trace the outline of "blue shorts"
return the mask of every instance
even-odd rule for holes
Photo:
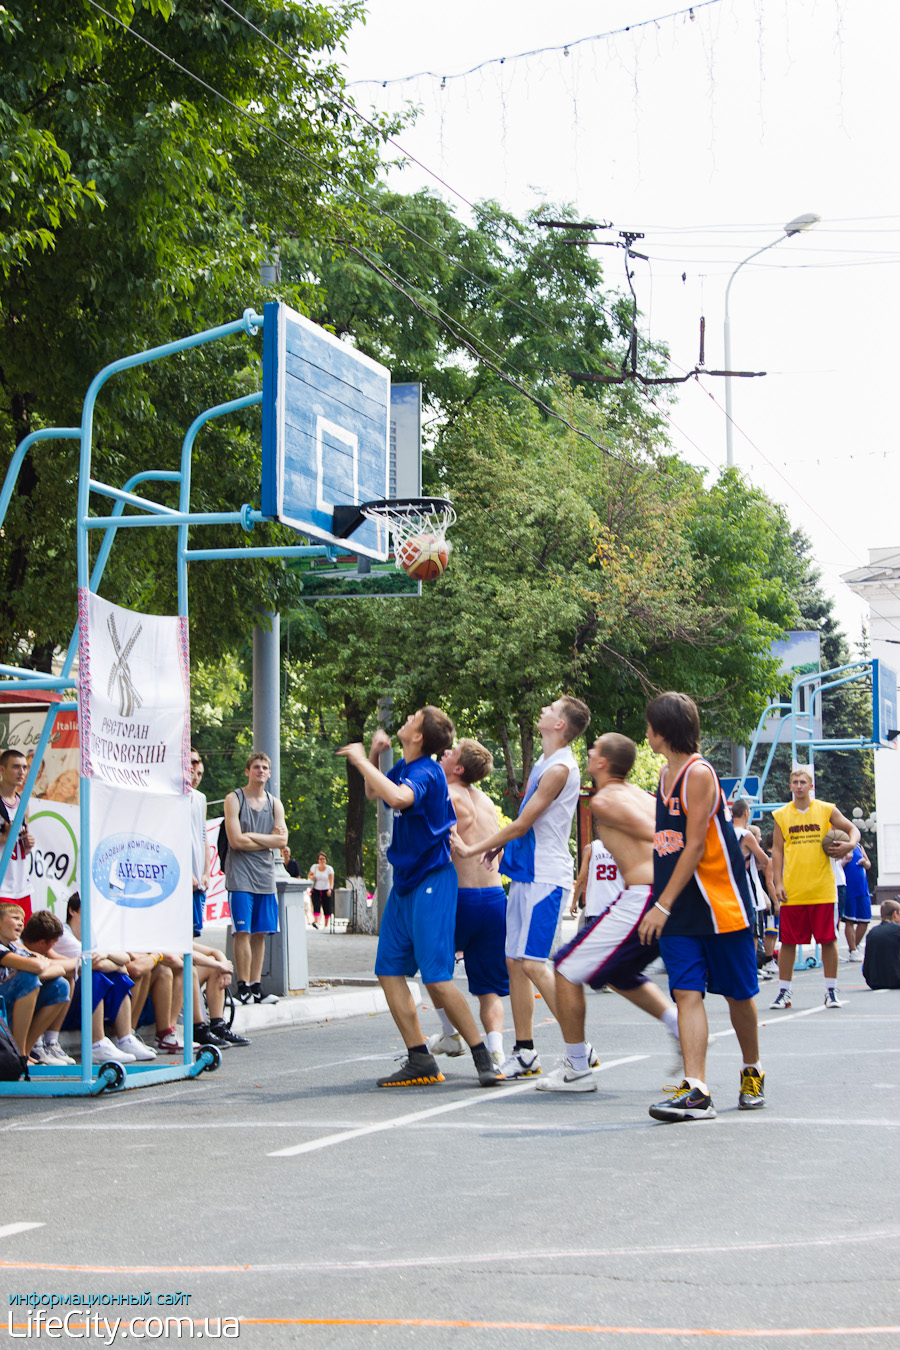
[[[848,895],[845,899],[843,909],[843,921],[853,923],[870,923],[872,918],[871,903],[871,896],[867,891],[864,894],[852,896]]]
[[[38,992],[35,1010],[48,1006],[64,1003],[69,999],[69,983],[61,976],[42,984],[38,975],[29,972],[16,970],[13,975],[0,984],[0,991],[11,1019],[13,1004],[23,997],[29,996],[36,988]]]
[[[529,959],[547,962],[549,958],[562,906],[567,892],[561,886],[551,887],[549,882],[513,882],[510,886],[507,911],[506,955],[513,959]]]
[[[205,919],[205,910],[206,892],[200,889],[193,890],[193,934],[196,938],[201,934]]]
[[[455,865],[449,864],[429,871],[413,889],[401,893],[392,886],[381,923],[375,965],[375,975],[411,978],[418,969],[425,984],[439,983],[453,979],[455,963],[455,927],[458,883]]]
[[[505,891],[500,886],[492,888],[459,888],[457,903],[455,938],[455,949],[463,953],[469,992],[475,996],[491,993],[506,996],[510,992],[505,956],[506,915],[507,900]]]
[[[273,933],[279,931],[277,894],[268,894],[237,892],[228,892],[232,924],[235,933]]]
[[[106,974],[99,971],[92,971],[92,1009],[96,1009],[99,1003],[103,1000],[105,1020],[114,1021],[123,1000],[134,986],[134,981],[123,971]],[[71,1005],[63,1025],[63,1031],[80,1028],[81,1010],[81,985],[79,976],[76,980]]]
[[[670,991],[687,990],[713,993],[739,1001],[750,999],[759,992],[755,947],[752,931],[748,928],[733,933],[689,936],[685,935],[666,937],[664,930],[659,939],[660,952],[668,974]]]

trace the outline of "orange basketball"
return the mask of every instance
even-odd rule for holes
[[[398,551],[398,559],[403,570],[410,576],[417,580],[428,581],[436,580],[442,576],[448,565],[450,546],[446,540],[441,540],[430,534],[422,534],[410,538],[402,543]]]

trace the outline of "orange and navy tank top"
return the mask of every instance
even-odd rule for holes
[[[656,797],[656,825],[654,841],[654,895],[659,897],[669,882],[686,844],[687,815],[684,797],[688,774],[701,763],[714,775],[717,792],[716,802],[708,821],[704,853],[693,875],[672,905],[662,936],[694,936],[741,931],[749,926],[752,906],[742,852],[732,823],[730,811],[713,767],[696,755],[683,766],[671,787],[664,791],[662,775]]]
[[[773,817],[781,831],[784,842],[784,863],[783,876],[786,899],[783,903],[788,905],[809,904],[834,904],[836,900],[836,885],[830,857],[823,852],[822,842],[831,825],[831,816],[835,805],[814,798],[806,811],[799,811],[792,801],[773,813]]]

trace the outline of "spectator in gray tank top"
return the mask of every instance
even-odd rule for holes
[[[224,803],[225,823],[229,846],[225,861],[225,885],[228,892],[233,929],[233,956],[238,983],[237,1000],[245,1004],[263,1002],[260,983],[267,933],[278,931],[278,907],[275,879],[275,850],[283,849],[288,839],[282,803],[266,790],[272,767],[267,755],[255,750],[246,763],[247,787],[229,793]],[[278,1001],[270,994],[268,1001]]]

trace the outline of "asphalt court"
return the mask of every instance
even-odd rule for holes
[[[532,1081],[481,1090],[468,1057],[441,1061],[448,1081],[436,1087],[380,1090],[374,1084],[401,1048],[385,1013],[256,1034],[251,1049],[227,1051],[222,1068],[197,1080],[85,1101],[0,1100],[9,1187],[0,1217],[0,1286],[10,1294],[189,1293],[194,1334],[216,1317],[240,1319],[240,1343],[254,1347],[469,1346],[683,1346],[712,1338],[727,1345],[890,1346],[900,1341],[898,1173],[900,1126],[900,993],[874,994],[842,967],[844,1008],[821,1012],[822,972],[799,972],[790,1013],[770,1013],[771,983],[759,995],[768,1108],[760,1113],[737,1112],[739,1053],[722,1000],[712,998],[708,1078],[719,1115],[717,1121],[661,1126],[646,1111],[674,1075],[675,1058],[663,1028],[612,994],[589,995],[588,1028],[601,1059],[597,1094],[538,1094]],[[536,1043],[548,1070],[560,1051],[558,1029],[537,1014]],[[25,1334],[27,1309],[1,1299],[16,1337]]]

